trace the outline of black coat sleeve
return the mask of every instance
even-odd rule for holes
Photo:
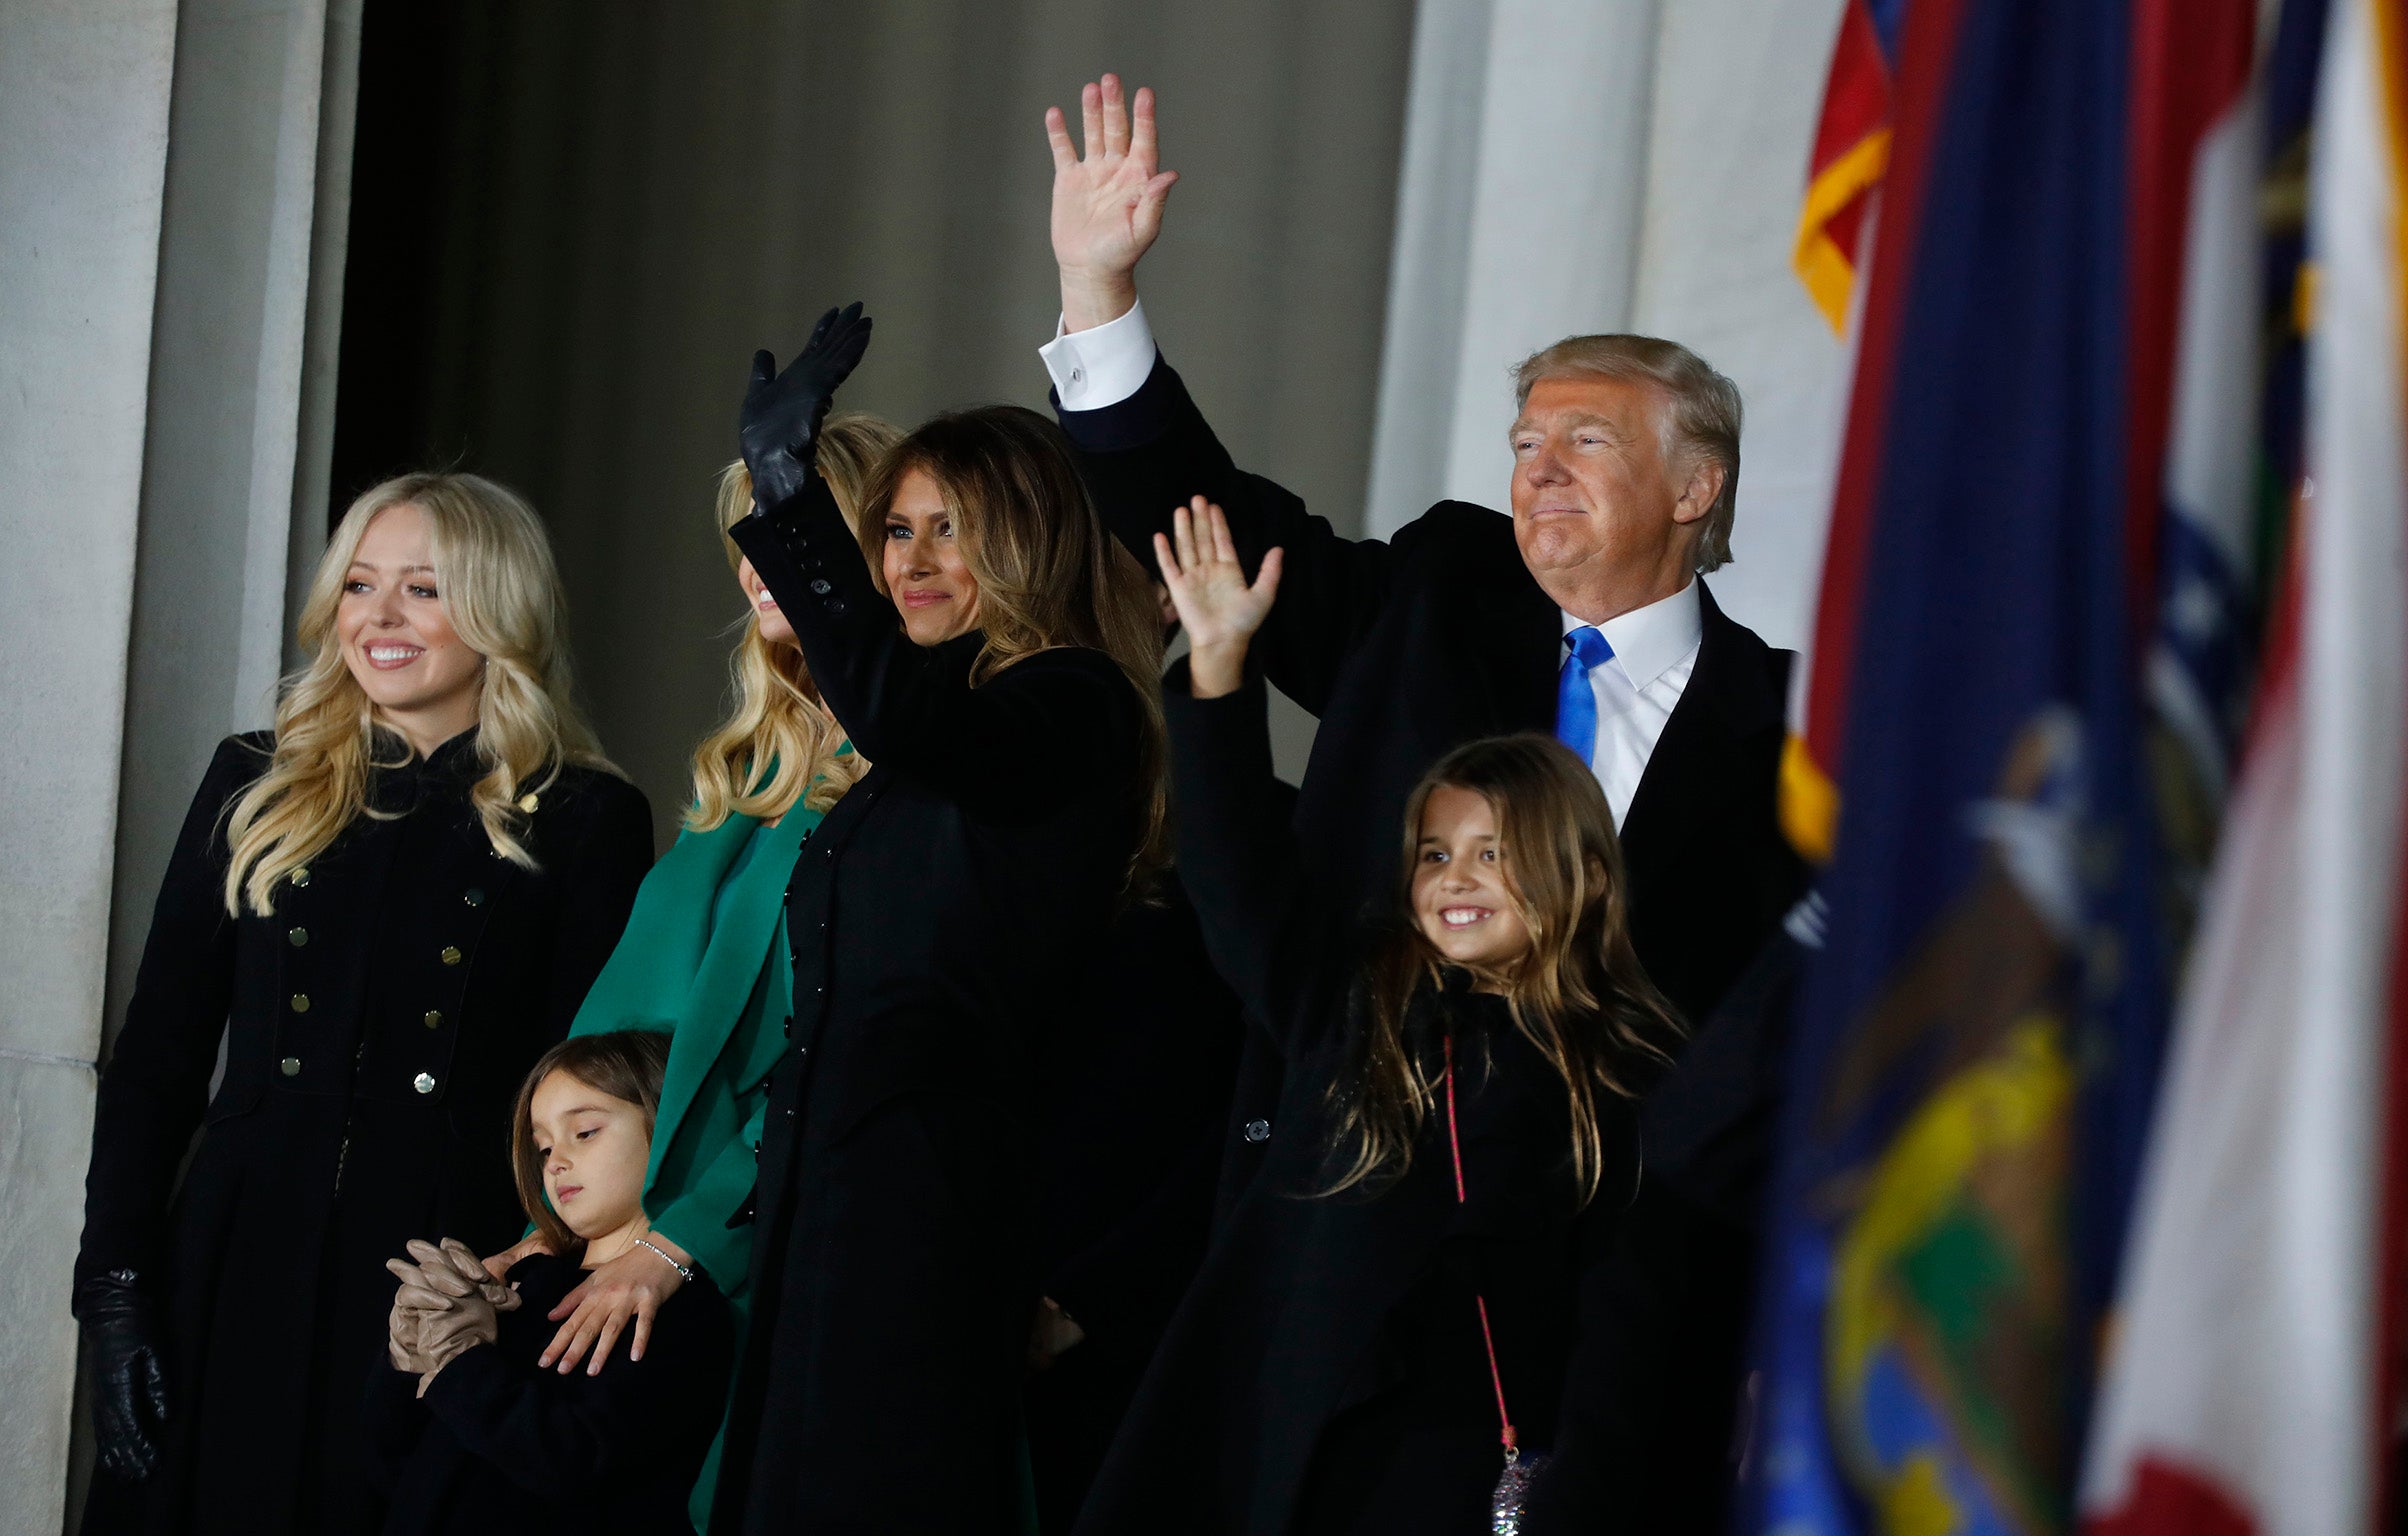
[[[232,801],[269,766],[271,746],[262,735],[222,741],[188,811],[164,875],[124,1022],[98,1086],[84,1234],[74,1274],[79,1284],[94,1274],[130,1268],[152,1283],[166,1250],[168,1204],[175,1176],[203,1116],[233,994],[238,923],[224,908],[223,884],[230,857],[223,824]]]
[[[576,791],[591,801],[577,835],[543,851],[555,861],[562,898],[552,942],[551,983],[547,990],[548,1039],[564,1038],[589,989],[621,937],[638,890],[653,861],[651,814],[647,798],[634,785],[598,770]]]
[[[1208,953],[1253,1022],[1266,1029],[1273,1044],[1290,1061],[1313,1052],[1343,1025],[1357,949],[1349,923],[1308,880],[1284,810],[1287,800],[1273,770],[1263,688],[1257,680],[1224,697],[1197,700],[1188,693],[1186,663],[1180,662],[1165,681],[1165,706],[1170,738],[1179,872],[1194,902]]]
[[[362,1404],[363,1467],[372,1489],[389,1496],[420,1441],[428,1421],[425,1411],[415,1396],[418,1379],[417,1373],[393,1368],[387,1360],[381,1360],[371,1368]]]
[[[1133,683],[1110,658],[1094,650],[1063,648],[1032,654],[973,686],[970,669],[980,647],[972,636],[928,648],[911,642],[887,597],[876,588],[859,545],[823,481],[814,476],[805,492],[786,505],[741,519],[731,533],[797,634],[814,681],[854,747],[872,763],[937,783],[965,805],[1049,811],[1092,792],[1096,782],[1127,782],[1137,757],[1139,703]]]
[[[1385,600],[1395,559],[1391,546],[1378,540],[1347,540],[1298,498],[1269,479],[1239,470],[1170,366],[1158,357],[1145,383],[1132,398],[1097,411],[1057,413],[1078,454],[1082,473],[1106,525],[1150,573],[1156,569],[1152,537],[1171,530],[1173,511],[1199,493],[1224,508],[1240,558],[1250,578],[1269,547],[1285,550],[1280,601],[1256,638],[1251,652],[1270,683],[1318,717],[1323,712],[1346,661],[1367,632]]]
[[[714,1294],[672,1299],[662,1310],[643,1359],[614,1358],[599,1374],[564,1376],[509,1357],[497,1344],[471,1347],[434,1375],[421,1402],[467,1451],[533,1494],[582,1492],[660,1460],[669,1447],[706,1445],[721,1419],[733,1358],[732,1328],[726,1306]]]

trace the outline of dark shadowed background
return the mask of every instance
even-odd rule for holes
[[[1107,66],[1161,93],[1164,163],[1183,174],[1143,282],[1155,330],[1240,460],[1290,485],[1348,532],[1359,526],[1369,458],[1414,11],[1394,0],[1223,0],[1211,6],[1057,0],[771,5],[708,0],[668,7],[456,0],[370,0],[365,9],[333,466],[333,512],[386,474],[429,463],[476,469],[525,491],[550,523],[571,596],[581,688],[609,750],[652,796],[664,840],[685,797],[685,756],[722,707],[730,626],[743,612],[710,526],[712,479],[733,452],[733,415],[753,348],[791,355],[821,308],[858,297],[878,320],[877,341],[842,402],[909,424],[945,407],[1005,400],[1043,408],[1047,380],[1035,348],[1051,336],[1058,310],[1045,222],[1051,173],[1040,119]],[[1282,771],[1299,773],[1311,722],[1290,708],[1281,719]]]

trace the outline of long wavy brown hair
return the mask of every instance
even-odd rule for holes
[[[867,761],[845,747],[844,731],[825,707],[798,646],[772,644],[761,634],[758,611],[748,607],[742,635],[730,659],[733,705],[728,716],[698,745],[692,761],[693,801],[683,817],[688,829],[707,832],[736,812],[766,821],[783,817],[797,805],[825,813],[869,770]],[[900,428],[863,413],[838,413],[823,423],[817,445],[816,465],[849,523],[858,527],[865,489],[880,460],[903,437]],[[728,533],[752,508],[752,481],[740,459],[724,467],[718,485],[716,518],[731,572],[741,567],[743,556]]]
[[[1017,406],[992,406],[938,415],[906,436],[884,460],[869,484],[857,532],[874,580],[882,591],[886,514],[905,476],[916,468],[939,485],[965,563],[978,584],[978,616],[985,640],[972,671],[973,686],[1044,650],[1077,646],[1102,651],[1120,666],[1136,692],[1141,711],[1142,835],[1130,869],[1129,890],[1142,894],[1167,861],[1166,733],[1159,695],[1164,646],[1160,604],[1142,568],[1103,530],[1060,428],[1038,413]]]
[[[1406,1172],[1444,1071],[1409,1041],[1405,1020],[1415,995],[1439,985],[1442,960],[1414,921],[1411,892],[1425,806],[1438,787],[1454,787],[1480,794],[1496,814],[1507,895],[1531,936],[1530,948],[1510,964],[1473,974],[1481,988],[1503,993],[1515,1027],[1562,1078],[1569,1110],[1571,1163],[1583,1205],[1596,1194],[1605,1162],[1598,1107],[1604,1097],[1634,1097],[1639,1069],[1664,1061],[1683,1030],[1673,1009],[1643,971],[1629,937],[1623,863],[1608,804],[1592,772],[1557,740],[1528,733],[1476,741],[1454,749],[1429,770],[1408,799],[1394,915],[1373,946],[1356,1002],[1347,1069],[1329,1091],[1337,1116],[1336,1149],[1344,1165],[1326,1193],[1392,1182]]]

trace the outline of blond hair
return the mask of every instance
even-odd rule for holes
[[[758,609],[750,609],[729,664],[734,704],[727,718],[697,747],[692,761],[693,801],[683,817],[686,828],[703,832],[721,825],[731,813],[775,821],[799,805],[825,813],[869,770],[860,754],[844,750],[845,734],[823,703],[798,647],[772,644],[761,634]],[[863,413],[838,413],[824,422],[818,441],[816,464],[848,521],[858,527],[865,486],[880,460],[903,436],[897,427]],[[752,508],[752,479],[741,460],[726,465],[719,478],[716,515],[731,571],[740,567],[744,557],[728,533]]]
[[[1627,333],[1571,336],[1523,360],[1514,370],[1517,410],[1526,405],[1532,386],[1544,379],[1587,376],[1650,385],[1660,391],[1667,407],[1659,414],[1667,462],[1694,467],[1701,460],[1723,468],[1722,488],[1702,522],[1694,562],[1697,572],[1712,572],[1730,561],[1744,404],[1736,384],[1680,343]]]
[[[1020,406],[992,406],[938,415],[907,435],[887,457],[869,484],[857,533],[873,579],[883,593],[887,512],[905,476],[917,469],[939,486],[965,563],[978,584],[978,618],[985,642],[970,674],[974,686],[1030,655],[1052,648],[1081,647],[1100,651],[1117,663],[1135,690],[1140,711],[1141,836],[1130,867],[1128,890],[1142,896],[1167,861],[1167,738],[1159,695],[1164,636],[1160,605],[1142,567],[1102,528],[1066,440],[1052,421]]]
[[[1407,1040],[1406,1014],[1415,993],[1439,985],[1442,960],[1412,919],[1412,889],[1424,809],[1436,788],[1458,787],[1482,795],[1496,815],[1508,898],[1531,938],[1528,950],[1503,966],[1474,975],[1505,995],[1514,1026],[1562,1078],[1569,1110],[1571,1166],[1583,1203],[1596,1195],[1606,1158],[1597,1106],[1601,1097],[1634,1097],[1633,1067],[1666,1061],[1681,1029],[1673,1010],[1643,972],[1629,937],[1623,863],[1607,802],[1593,772],[1558,741],[1530,733],[1475,741],[1451,751],[1425,774],[1408,801],[1395,921],[1373,951],[1348,1068],[1330,1090],[1345,1167],[1326,1193],[1403,1176],[1440,1081]]]
[[[525,868],[536,864],[519,836],[527,818],[520,799],[549,785],[566,763],[581,763],[613,771],[573,701],[565,599],[544,527],[530,506],[514,492],[486,478],[467,473],[415,473],[385,481],[357,497],[341,520],[315,571],[297,628],[298,645],[312,659],[281,684],[271,765],[233,804],[226,833],[231,855],[223,889],[228,913],[270,913],[278,880],[320,855],[358,815],[388,816],[367,804],[369,770],[408,762],[406,742],[397,757],[378,757],[380,721],[344,659],[336,618],[347,575],[370,520],[390,507],[413,506],[425,516],[442,608],[462,642],[484,659],[479,681],[476,753],[484,770],[468,796],[496,853]]]

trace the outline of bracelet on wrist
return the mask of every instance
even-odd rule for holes
[[[638,1237],[634,1241],[654,1254],[677,1271],[683,1281],[690,1283],[695,1279],[694,1269],[689,1265],[681,1263],[664,1249],[646,1238]]]

